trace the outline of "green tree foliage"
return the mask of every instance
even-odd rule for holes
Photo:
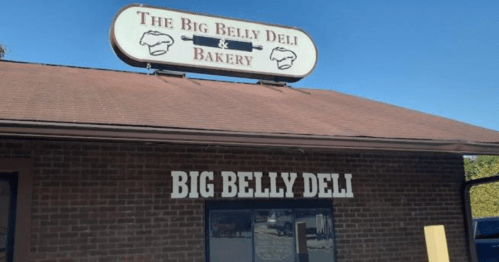
[[[470,193],[472,212],[473,217],[482,217],[499,216],[499,182],[479,185],[471,188]],[[476,160],[464,159],[464,166],[467,180],[471,180],[475,179],[488,177],[496,175],[499,175],[499,156],[489,156],[485,155],[483,156],[479,156]]]
[[[4,59],[3,58],[7,52],[7,49],[5,45],[0,43],[0,59]]]
[[[489,177],[495,175],[499,173],[499,156],[484,155],[476,157],[476,160],[464,159],[464,163],[466,178],[467,180],[471,180],[481,178]]]

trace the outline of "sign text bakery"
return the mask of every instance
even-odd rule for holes
[[[234,19],[139,5],[130,5],[120,10],[114,20],[110,33],[112,47],[120,58],[127,63],[134,66],[184,71],[246,77],[270,80],[294,82],[313,72],[317,59],[317,50],[312,40],[304,31],[294,28],[245,21]]]
[[[223,190],[221,193],[221,198],[294,198],[297,190],[294,183],[301,179],[300,185],[303,185],[301,195],[305,198],[353,198],[352,185],[352,174],[345,174],[341,176],[337,173],[301,173],[300,177],[298,173],[288,172],[269,172],[265,174],[263,172],[223,171],[219,174],[222,178]],[[215,188],[213,183],[214,177],[214,171],[192,171],[188,172],[180,171],[171,171],[172,183],[172,187],[171,198],[213,198],[215,195]],[[340,188],[340,180],[343,176],[345,188]]]

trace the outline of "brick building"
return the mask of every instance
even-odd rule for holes
[[[1,61],[0,66],[0,193],[3,203],[12,198],[12,205],[0,205],[1,246],[5,261],[55,262],[156,261],[427,261],[424,225],[445,225],[450,261],[469,261],[461,188],[464,182],[462,154],[499,154],[499,133],[493,131],[438,117],[330,91],[254,84],[232,83],[115,71]]]

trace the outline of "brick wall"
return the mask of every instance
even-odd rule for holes
[[[331,152],[289,149],[262,149],[209,146],[188,146],[157,144],[19,140],[0,139],[0,157],[32,157],[34,164],[34,174],[31,234],[31,262],[190,261],[204,261],[204,200],[170,199],[172,170],[248,171],[277,172],[321,172],[352,173],[354,198],[333,199],[337,251],[337,261],[427,261],[423,226],[441,224],[445,225],[451,261],[467,261],[467,250],[459,189],[464,179],[462,157],[440,154]],[[216,196],[220,195],[221,185],[217,182]]]

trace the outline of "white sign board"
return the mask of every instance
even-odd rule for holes
[[[245,77],[268,80],[294,82],[310,74],[315,67],[317,60],[317,49],[311,38],[302,30],[295,28],[252,22],[229,18],[211,16],[194,13],[140,5],[128,5],[119,11],[114,19],[110,32],[111,44],[117,55],[125,62],[133,66],[144,67],[150,66],[154,68],[182,71]]]

